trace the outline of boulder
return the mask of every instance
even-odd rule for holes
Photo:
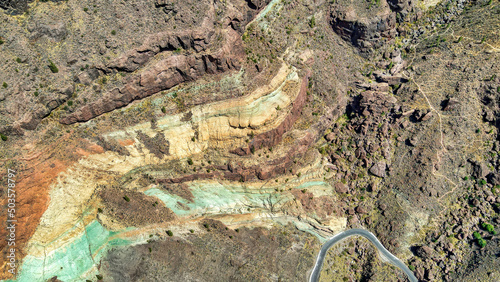
[[[399,84],[408,82],[408,79],[405,78],[400,75],[391,75],[385,74],[381,72],[374,72],[375,77],[378,82],[384,82],[391,86],[399,85]]]
[[[356,207],[356,212],[360,214],[366,214],[368,212],[366,208],[360,205],[361,206]]]
[[[476,179],[482,179],[486,178],[486,176],[490,174],[491,171],[490,170],[485,163],[477,161],[470,161],[473,167],[472,174]]]
[[[335,184],[335,191],[338,193],[347,193],[348,191],[347,186],[344,184],[339,182]]]
[[[333,141],[335,139],[335,135],[333,132],[328,134],[325,136],[325,139],[329,142]]]
[[[369,172],[378,177],[384,178],[386,175],[386,168],[387,166],[385,162],[383,161],[381,161],[376,163],[370,168]]]
[[[459,100],[455,98],[451,98],[446,101],[443,102],[442,105],[444,104],[443,110],[446,111],[450,111],[456,108],[456,107],[459,103]]]
[[[427,246],[421,246],[417,248],[416,251],[417,256],[418,256],[425,260],[430,259],[432,258],[434,254],[434,250],[431,248]]]

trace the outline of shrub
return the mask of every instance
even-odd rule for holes
[[[486,230],[491,234],[495,235],[496,234],[496,230],[495,232],[493,225],[483,222],[482,225],[482,227]]]
[[[412,271],[416,270],[415,269],[415,266],[411,265],[409,265],[409,269]]]
[[[313,15],[311,19],[309,22],[309,25],[312,29],[314,27],[316,23],[315,22],[315,18]]]
[[[192,229],[188,230],[191,232],[189,233],[194,233],[194,230]]]
[[[103,278],[103,276],[101,275],[96,275],[96,277],[98,280],[102,280]]]
[[[18,56],[16,59],[17,64],[18,63],[22,63],[22,61]]]
[[[485,185],[486,184],[486,180],[482,179],[479,181],[480,186],[481,185]]]
[[[484,239],[480,238],[479,240],[478,238],[478,243],[481,248],[485,247],[486,245],[486,241]]]
[[[193,160],[190,158],[189,157],[187,161],[189,165],[193,165]]]
[[[71,100],[67,102],[68,106],[72,106],[73,104],[73,100],[72,102]]]
[[[173,232],[171,230],[167,230],[166,232],[168,236],[172,237],[173,236]]]
[[[473,233],[473,236],[474,238],[479,240],[480,239],[482,238],[480,234],[476,231]]]
[[[5,82],[3,82],[2,86],[3,88],[7,88],[8,86],[9,85]]]
[[[165,113],[166,113],[166,109],[164,105],[161,109],[162,112]]]
[[[39,93],[38,91],[35,91],[34,94],[35,97],[38,97]]]
[[[129,197],[125,195],[123,198],[125,201],[130,202],[130,198]]]
[[[114,30],[112,30],[111,33],[112,35],[116,35],[116,31]]]
[[[251,146],[250,150],[253,155],[255,152],[255,147],[253,146]]]
[[[0,40],[0,45],[4,44],[4,41],[1,37]]]
[[[8,139],[9,138],[5,135],[0,133],[0,137],[2,141],[7,141]]]
[[[49,59],[49,64],[48,66],[52,73],[58,73],[59,70],[58,69],[56,65],[50,60]]]
[[[98,208],[98,212],[101,213],[104,211],[100,208]]]
[[[478,243],[481,248],[485,247],[486,246],[486,242],[481,236],[478,232],[474,232],[473,234],[474,238],[478,240]]]

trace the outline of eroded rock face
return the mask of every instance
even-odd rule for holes
[[[389,40],[394,38],[396,34],[395,25],[396,27],[396,15],[391,10],[389,6],[385,0],[381,0],[379,4],[373,5],[368,2],[361,3],[354,1],[344,0],[346,1],[336,1],[331,9],[330,18],[330,24],[334,30],[345,39],[364,52],[368,52],[373,48],[378,48],[383,45],[385,40]],[[367,5],[370,5],[368,9]]]
[[[395,11],[403,15],[414,3],[404,0],[358,1],[338,0],[330,11],[327,1],[275,1],[252,25],[248,25],[269,2],[258,0],[157,0],[120,3],[108,0],[93,6],[68,0],[56,5],[39,0],[24,21],[3,14],[0,54],[12,61],[0,66],[0,130],[10,136],[8,141],[0,141],[0,164],[18,166],[19,217],[18,242],[22,255],[37,259],[43,267],[23,269],[38,280],[71,280],[83,277],[63,277],[59,262],[46,264],[47,253],[63,251],[78,236],[85,238],[83,248],[69,258],[75,262],[80,254],[91,260],[97,258],[94,236],[87,236],[85,228],[91,221],[113,232],[113,238],[131,238],[139,242],[103,253],[102,263],[90,260],[88,265],[104,273],[104,280],[160,280],[167,275],[177,281],[218,278],[236,281],[303,279],[319,248],[318,240],[304,236],[303,230],[327,238],[341,229],[361,227],[372,230],[392,253],[406,253],[408,243],[420,246],[409,259],[420,279],[454,281],[448,277],[461,268],[454,261],[471,262],[464,254],[472,252],[477,257],[498,252],[494,236],[476,225],[484,220],[498,228],[498,153],[500,145],[493,135],[498,119],[498,73],[493,40],[482,42],[452,22],[449,33],[439,29],[429,39],[433,48],[417,40],[404,48],[397,45],[383,46],[394,38]],[[347,251],[358,268],[330,279],[337,282],[350,275],[367,280],[387,280],[392,270],[374,276],[376,254],[357,244]],[[413,231],[432,230],[438,225],[440,233],[434,239],[408,238]],[[475,227],[488,242],[486,249],[479,249],[471,233]],[[89,36],[94,17],[101,19],[102,30],[92,29],[96,36]],[[498,27],[497,17],[484,17],[490,22],[481,28]],[[59,66],[58,73],[49,69],[46,57]],[[26,128],[24,139],[10,135]],[[358,53],[368,54],[377,47],[381,52],[362,58]],[[0,278],[11,278],[0,264]],[[454,244],[454,236],[468,244]],[[137,20],[137,25],[129,25],[125,19]],[[307,49],[291,43],[306,42]],[[79,25],[66,21],[71,15]],[[353,44],[344,44],[337,34]],[[8,249],[0,238],[0,249]],[[407,27],[399,25],[400,36]]]
[[[103,98],[85,106],[79,109],[75,112],[61,119],[60,122],[64,124],[71,124],[77,122],[87,121],[102,114],[127,105],[134,100],[142,99],[163,90],[169,89],[183,82],[193,81],[201,77],[206,74],[215,74],[240,69],[240,58],[244,55],[239,34],[230,29],[226,35],[226,44],[215,53],[204,55],[174,55],[160,61],[150,68],[131,79],[131,81],[121,88],[116,88],[112,90]]]
[[[194,49],[195,52],[200,52],[205,50],[212,42],[214,38],[215,32],[213,25],[214,18],[208,16],[202,23],[200,28],[175,32],[164,32],[150,36],[145,41],[140,47],[130,50],[116,59],[107,64],[103,69],[104,71],[109,72],[113,70],[121,71],[132,72],[143,66],[146,63],[154,56],[161,52],[170,51],[187,50]]]
[[[282,123],[276,128],[270,131],[257,135],[250,143],[247,147],[243,147],[232,151],[232,152],[241,156],[249,154],[256,149],[259,149],[265,147],[271,147],[279,143],[282,139],[283,134],[290,130],[294,123],[300,116],[303,107],[306,101],[306,97],[307,87],[309,81],[310,71],[302,80],[301,87],[298,95],[293,104],[292,108],[290,112]]]
[[[28,3],[33,1],[25,0],[0,0],[0,8],[1,8],[5,9],[13,14],[21,14],[27,10],[28,8]]]

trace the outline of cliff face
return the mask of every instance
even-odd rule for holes
[[[0,65],[0,164],[16,172],[16,272],[18,281],[127,280],[235,280],[305,280],[322,240],[350,227],[371,230],[390,251],[407,263],[421,281],[455,281],[496,279],[497,271],[476,266],[479,259],[496,265],[500,173],[498,129],[500,79],[498,2],[370,1],[285,1],[247,0],[211,1],[188,0],[124,1],[0,1],[0,57],[6,61]],[[321,275],[334,280],[403,280],[401,273],[378,261],[367,242],[352,239],[329,257]],[[8,206],[8,177],[3,175],[0,201],[3,208]],[[12,279],[11,266],[2,258],[0,279]],[[2,227],[0,247],[5,254],[11,250],[4,238],[11,232]],[[6,223],[8,209],[0,208],[0,221]]]

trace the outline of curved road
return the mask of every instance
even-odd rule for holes
[[[337,234],[328,240],[322,247],[319,253],[314,267],[309,280],[311,282],[317,282],[319,279],[319,277],[325,256],[327,252],[333,245],[346,238],[352,236],[358,235],[364,237],[370,241],[378,250],[389,262],[398,267],[406,274],[411,282],[418,282],[412,271],[402,262],[396,257],[389,252],[380,242],[375,235],[368,231],[363,229],[351,229]]]

